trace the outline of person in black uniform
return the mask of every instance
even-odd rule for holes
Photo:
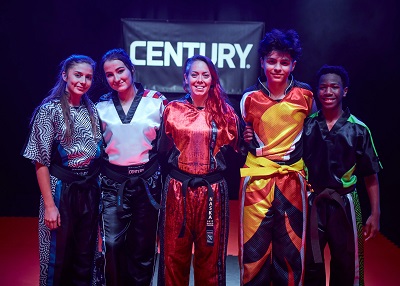
[[[325,269],[323,255],[327,243],[331,252],[330,272],[330,286],[364,285],[363,274],[363,245],[362,220],[359,200],[356,188],[357,176],[364,179],[371,207],[371,213],[366,222],[364,230],[366,240],[375,237],[379,230],[379,220],[380,214],[378,173],[381,167],[379,159],[375,149],[370,131],[364,123],[350,113],[349,108],[342,109],[343,99],[348,95],[349,79],[347,71],[341,66],[333,66],[323,65],[317,74],[318,84],[316,91],[321,107],[319,111],[313,114],[305,120],[303,135],[304,141],[304,152],[303,156],[307,169],[308,181],[311,185],[313,191],[309,193],[309,200],[305,276],[304,285],[326,285]]]

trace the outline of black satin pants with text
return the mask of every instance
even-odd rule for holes
[[[154,271],[155,258],[157,253],[156,244],[156,237],[159,211],[153,207],[145,190],[142,184],[135,184],[133,187],[128,184],[124,190],[123,197],[123,211],[117,212],[117,196],[118,188],[120,184],[103,176],[102,183],[102,227],[104,232],[105,254],[105,281],[107,286],[119,286],[128,285],[132,286],[145,285],[151,285]],[[160,178],[155,182],[153,176],[149,181],[149,189],[151,194],[158,203],[160,201],[161,193]]]

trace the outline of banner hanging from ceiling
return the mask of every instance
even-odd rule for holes
[[[185,93],[182,86],[183,76],[183,70],[182,66],[187,58],[197,54],[205,55],[211,59],[218,69],[222,85],[228,94],[242,95],[243,90],[249,86],[254,84],[260,73],[260,63],[257,52],[258,44],[264,35],[264,22],[190,22],[154,21],[124,18],[122,22],[123,39],[124,47],[129,54],[136,68],[136,80],[142,83],[147,88],[157,90],[164,93]]]

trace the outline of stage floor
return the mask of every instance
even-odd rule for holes
[[[0,240],[0,286],[37,286],[39,273],[38,250],[38,232],[37,227],[38,219],[34,217],[0,217],[0,227],[1,231]],[[379,234],[375,239],[370,240],[365,243],[365,286],[396,286],[400,285],[399,279],[400,269],[400,248],[387,239],[383,235]],[[237,257],[238,253],[237,249],[238,223],[238,201],[231,199],[230,204],[231,215],[230,220],[230,231],[228,248],[227,275],[228,286],[234,286],[239,285]]]

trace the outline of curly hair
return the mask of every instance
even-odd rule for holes
[[[277,29],[272,29],[271,31],[266,33],[263,39],[259,42],[258,53],[260,58],[263,58],[271,52],[275,50],[278,51],[285,52],[289,53],[293,61],[297,61],[301,56],[302,50],[298,33],[292,29],[286,31]]]

